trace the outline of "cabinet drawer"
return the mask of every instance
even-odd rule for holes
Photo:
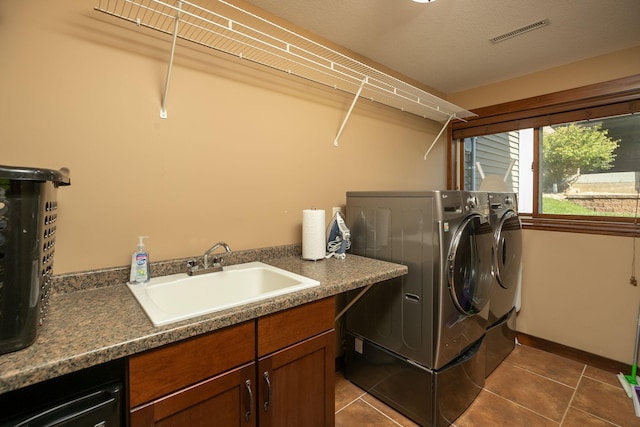
[[[334,328],[335,304],[335,297],[331,297],[262,317],[257,320],[258,348],[258,358],[326,331]]]
[[[129,357],[129,380],[130,408],[134,407],[208,378],[233,368],[252,361],[255,356],[255,333],[254,322],[250,321],[221,330],[213,332],[141,354]]]

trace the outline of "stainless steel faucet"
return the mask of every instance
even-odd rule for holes
[[[205,270],[209,267],[208,262],[208,258],[211,253],[222,246],[225,250],[227,255],[228,254],[232,252],[228,244],[223,242],[218,242],[204,253],[204,268]],[[222,263],[223,259],[221,258],[214,258],[214,267],[218,264]]]

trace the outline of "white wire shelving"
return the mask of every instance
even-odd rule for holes
[[[244,59],[352,94],[354,98],[334,141],[336,146],[343,130],[358,99],[367,99],[444,124],[443,131],[452,119],[464,120],[474,114],[395,77],[270,21],[224,0],[208,0],[196,3],[184,0],[98,0],[96,10],[172,36],[172,42],[165,87],[162,98],[161,117],[167,117],[166,104],[176,42],[178,38]]]

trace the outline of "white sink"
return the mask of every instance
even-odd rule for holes
[[[153,278],[148,283],[127,285],[154,325],[158,326],[270,298],[319,285],[318,281],[259,262],[252,262],[224,267],[222,271],[193,276],[189,276],[185,273]]]

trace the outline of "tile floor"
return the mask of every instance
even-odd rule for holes
[[[454,423],[454,427],[505,426],[549,427],[630,426],[640,426],[640,418],[635,416],[632,401],[627,397],[614,374],[531,347],[519,345],[487,379],[484,388],[473,403]],[[382,427],[413,426],[417,425],[345,379],[341,371],[336,376],[336,427],[360,427],[369,426]]]

